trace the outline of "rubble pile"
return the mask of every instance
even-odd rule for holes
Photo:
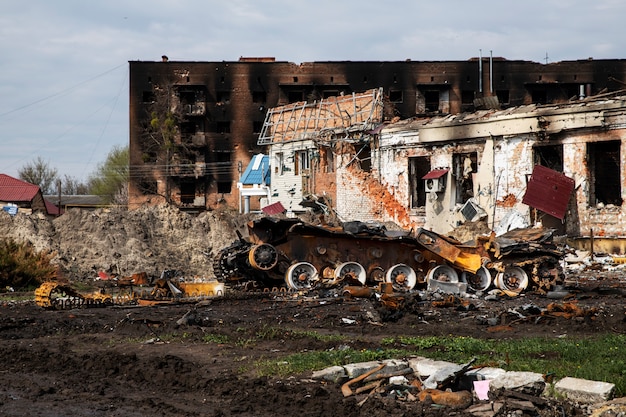
[[[227,211],[204,212],[196,216],[184,213],[173,207],[159,206],[155,207],[145,207],[132,211],[120,209],[102,209],[91,211],[74,209],[55,219],[36,214],[11,216],[4,212],[0,213],[0,235],[21,242],[29,242],[39,251],[51,252],[55,255],[54,260],[70,280],[94,279],[100,271],[121,275],[131,275],[140,271],[157,278],[164,269],[179,269],[190,275],[204,277],[212,273],[210,256],[236,237],[235,231],[239,217]]]

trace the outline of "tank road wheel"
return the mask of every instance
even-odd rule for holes
[[[459,280],[457,272],[451,267],[447,265],[438,265],[430,270],[427,276],[427,280],[434,280],[442,282],[457,283]]]
[[[415,286],[417,282],[417,277],[416,273],[413,268],[405,264],[397,264],[388,269],[385,276],[385,281],[392,284],[392,287],[397,291],[408,291],[412,290]]]
[[[486,267],[483,266],[478,269],[476,273],[464,272],[461,278],[462,282],[466,282],[470,288],[471,288],[475,291],[483,291],[487,290],[490,286],[492,282],[491,275],[489,271]]]
[[[561,268],[557,261],[546,261],[534,266],[532,273],[532,279],[537,288],[537,291],[544,294],[554,289],[557,285],[561,285],[564,281]]]
[[[269,270],[273,268],[277,265],[278,261],[278,253],[274,246],[267,244],[260,244],[262,245],[257,245],[251,248],[248,255],[249,261],[252,267],[256,269],[265,271]]]
[[[365,268],[360,264],[356,262],[344,262],[335,268],[334,275],[336,284],[343,282],[347,282],[360,283],[361,285],[365,285],[367,278],[367,274]]]
[[[519,294],[528,287],[528,276],[522,268],[509,266],[505,268],[504,272],[497,273],[495,283],[498,288],[504,291],[508,291]]]
[[[290,289],[299,290],[311,288],[314,281],[317,281],[318,277],[318,273],[315,266],[307,262],[299,262],[290,266],[287,271],[285,277],[285,282]]]

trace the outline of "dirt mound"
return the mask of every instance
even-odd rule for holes
[[[93,279],[101,271],[125,276],[144,271],[151,276],[159,276],[164,269],[177,269],[190,276],[212,277],[211,259],[214,254],[237,238],[235,230],[242,227],[243,218],[236,213],[225,211],[204,212],[198,215],[187,214],[169,206],[154,207],[145,207],[132,211],[117,209],[100,209],[95,211],[71,210],[58,218],[50,218],[39,214],[10,216],[4,212],[0,213],[0,235],[22,242],[29,242],[39,251],[55,253],[54,260],[70,280]]]

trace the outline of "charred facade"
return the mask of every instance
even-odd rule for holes
[[[164,58],[161,62],[130,61],[130,159],[129,207],[135,208],[143,204],[173,203],[182,209],[198,211],[215,208],[223,204],[235,208],[241,204],[236,185],[237,180],[254,155],[266,151],[258,142],[264,123],[267,109],[297,102],[308,102],[380,88],[395,110],[386,112],[383,121],[424,116],[446,115],[485,109],[501,109],[530,104],[557,104],[623,88],[626,60],[582,60],[543,64],[527,61],[509,61],[503,58],[429,62],[421,61],[314,62],[298,64],[276,61],[272,58],[244,58],[231,62],[174,62]],[[411,160],[411,169],[423,174],[430,170],[430,161]],[[409,206],[424,207],[423,194],[416,192]],[[588,151],[597,154],[611,151],[599,148]],[[418,188],[423,184],[417,181],[409,187]],[[259,208],[259,201],[252,201],[253,208]],[[608,201],[616,196],[600,196]],[[597,166],[597,176],[604,175]],[[466,157],[472,162],[470,151]]]

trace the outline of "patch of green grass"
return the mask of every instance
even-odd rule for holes
[[[202,337],[202,341],[206,343],[224,344],[229,342],[229,338],[227,335],[213,334],[207,334]]]
[[[259,340],[294,339],[309,339],[328,342],[336,342],[347,339],[343,336],[339,335],[323,335],[314,331],[291,330],[278,327],[265,325],[254,334]]]
[[[313,370],[318,370],[329,366],[383,359],[402,358],[417,355],[460,364],[476,358],[475,365],[499,367],[508,370],[548,373],[559,379],[567,376],[613,383],[616,387],[616,395],[621,396],[626,395],[626,353],[623,348],[626,344],[626,335],[611,334],[600,337],[583,339],[555,338],[529,338],[518,340],[503,340],[477,339],[469,337],[410,337],[386,338],[382,340],[380,350],[355,351],[350,349],[292,354],[278,359],[258,361],[255,365],[258,373],[262,375],[276,375],[281,376]]]
[[[342,350],[316,351],[302,353],[292,354],[280,359],[263,359],[256,362],[255,367],[260,376],[268,376],[275,375],[284,377],[293,374],[301,373],[306,371],[322,369],[330,366],[369,361],[393,358],[404,357],[408,352],[400,350],[389,349],[377,351],[369,350],[361,350],[346,349]]]

